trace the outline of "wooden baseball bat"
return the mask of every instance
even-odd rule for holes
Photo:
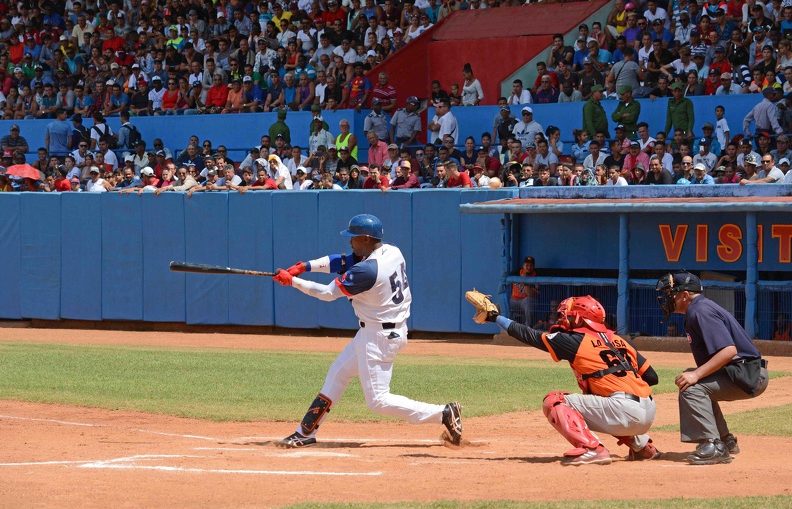
[[[255,276],[275,276],[275,272],[269,272],[219,266],[189,263],[185,262],[171,261],[169,267],[171,271],[180,272],[185,272],[211,274],[233,274]]]

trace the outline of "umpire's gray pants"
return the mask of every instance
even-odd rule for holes
[[[735,385],[723,369],[717,371],[689,387],[678,395],[679,406],[681,441],[697,443],[726,436],[729,432],[728,427],[720,408],[718,401],[731,401],[748,399],[761,395],[767,387],[768,381],[768,373],[766,368],[761,368],[758,387],[754,395],[750,395]]]

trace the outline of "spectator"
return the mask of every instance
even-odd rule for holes
[[[596,140],[592,140],[589,145],[589,155],[584,159],[583,164],[585,170],[593,172],[595,170],[595,166],[600,164],[604,164],[607,155],[600,151],[600,143]]]
[[[19,151],[23,153],[29,152],[29,146],[27,141],[24,137],[20,136],[20,128],[18,124],[12,124],[9,130],[9,134],[0,139],[0,145],[4,152],[8,150],[15,151]]]
[[[462,88],[462,106],[473,106],[478,105],[484,98],[483,90],[479,81],[473,74],[472,66],[467,62],[463,67],[463,71],[464,82]]]
[[[384,140],[388,139],[388,121],[386,116],[383,112],[383,105],[380,99],[375,97],[371,100],[372,106],[372,111],[364,118],[364,134],[368,135],[368,131],[372,131],[377,135],[377,139]]]
[[[279,189],[293,189],[293,184],[290,171],[282,161],[279,156],[275,154],[271,154],[268,158],[269,174],[270,178],[272,178]],[[257,163],[264,165],[262,160],[257,160]]]
[[[708,173],[714,169],[717,162],[717,156],[710,151],[710,141],[706,138],[701,138],[699,141],[699,152],[693,157],[694,169],[700,164],[703,165]]]
[[[761,160],[763,167],[764,177],[753,179],[743,179],[739,181],[740,185],[767,183],[783,183],[785,176],[782,170],[775,166],[775,161],[772,155],[768,154],[763,155]]]
[[[771,131],[779,135],[783,133],[783,129],[779,123],[778,118],[778,111],[775,103],[776,91],[773,87],[767,87],[762,91],[764,99],[753,107],[745,117],[743,121],[743,131],[746,136],[750,135],[749,127],[751,123],[755,123],[755,129],[757,132],[761,130]]]
[[[421,119],[417,112],[419,105],[418,97],[413,96],[408,97],[404,108],[396,111],[391,121],[390,137],[390,141],[395,143],[403,147],[411,145],[416,141],[416,137],[421,130]]]
[[[438,139],[442,140],[446,134],[452,136],[455,146],[458,142],[459,131],[456,118],[451,111],[450,101],[447,99],[441,99],[435,106],[436,112],[428,126],[430,133],[430,142],[434,143]]]
[[[377,165],[369,166],[369,175],[363,184],[363,189],[372,189],[387,190],[389,187],[389,181],[388,177],[380,173],[380,169]]]
[[[523,146],[527,146],[534,143],[534,138],[537,133],[541,135],[544,131],[543,127],[533,119],[533,109],[528,106],[524,106],[521,111],[522,120],[516,123],[512,131],[513,135],[522,142]]]
[[[47,125],[45,136],[45,146],[50,154],[59,156],[66,155],[69,151],[69,142],[72,129],[66,118],[66,110],[62,108],[57,108],[55,119]]]
[[[86,192],[100,193],[107,192],[112,190],[112,186],[106,181],[100,177],[100,171],[97,166],[93,166],[89,168],[90,179],[86,185]]]
[[[644,183],[650,185],[668,185],[673,184],[672,173],[664,169],[660,158],[656,155],[650,159],[650,166],[649,164],[650,171],[646,178]],[[662,146],[657,144],[656,148]]]
[[[512,90],[511,94],[507,100],[507,104],[513,105],[532,104],[532,99],[531,94],[529,90],[524,89],[522,80],[518,79],[515,79],[512,84]]]
[[[367,136],[369,144],[368,157],[367,161],[369,165],[382,165],[388,157],[388,144],[381,140],[374,131],[368,131]]]
[[[605,185],[608,186],[627,186],[628,184],[624,177],[621,176],[619,167],[611,167],[609,170],[609,177]]]
[[[625,86],[629,86],[632,91],[640,86],[639,82],[645,78],[642,70],[634,60],[634,52],[633,48],[628,46],[624,50],[623,60],[617,63],[612,67],[607,79],[615,83],[615,89],[620,92]],[[623,120],[621,123],[625,123]]]
[[[707,168],[705,164],[700,162],[693,165],[693,179],[690,184],[699,184],[714,185],[715,182],[712,176],[707,173]]]
[[[599,85],[595,85],[591,90],[592,94],[588,101],[584,104],[583,111],[583,129],[588,133],[590,137],[593,137],[597,131],[604,131],[609,138],[608,129],[608,123],[605,111],[600,102],[602,98],[603,87]]]
[[[395,190],[402,189],[419,188],[420,186],[418,178],[412,168],[410,161],[406,160],[402,160],[398,166],[398,175],[392,183],[390,188]]]
[[[664,132],[668,135],[671,131],[672,126],[676,130],[681,130],[687,139],[692,139],[693,135],[694,114],[693,109],[693,103],[689,98],[683,97],[683,91],[684,87],[679,83],[675,83],[670,86],[674,97],[668,101],[668,105]]]
[[[540,84],[535,93],[534,103],[541,104],[554,103],[558,102],[559,90],[552,85],[552,80],[549,75],[541,76]]]

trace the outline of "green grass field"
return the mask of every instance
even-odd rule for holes
[[[123,409],[221,421],[294,420],[320,389],[327,369],[335,354],[256,351],[183,349],[22,344],[0,344],[0,398],[35,402],[58,403],[113,409]],[[520,410],[539,410],[544,395],[551,390],[578,391],[568,365],[541,360],[509,360],[428,356],[401,356],[395,365],[392,391],[414,398],[441,403],[453,400],[463,401],[467,417],[493,415]],[[735,433],[792,435],[792,424],[787,417],[791,408],[787,406],[757,413],[737,414],[729,420]],[[334,410],[334,419],[353,421],[368,421],[385,419],[367,410],[357,381],[353,380],[343,400]],[[672,381],[679,370],[659,368],[661,384],[654,389],[656,393],[677,391]],[[786,374],[773,372],[772,378]]]
[[[39,402],[60,403],[115,409],[125,409],[215,420],[294,420],[320,389],[327,369],[334,358],[334,354],[287,353],[263,351],[213,350],[14,344],[1,344],[0,349],[0,398]],[[568,365],[544,361],[476,359],[429,356],[401,356],[395,364],[392,391],[427,401],[463,400],[467,416],[490,415],[526,409],[539,409],[544,395],[554,389],[578,391]],[[333,409],[335,418],[357,421],[382,419],[367,410],[357,381],[353,380],[341,404]],[[659,370],[662,382],[658,391],[673,391],[673,370]]]

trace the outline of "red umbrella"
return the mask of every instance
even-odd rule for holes
[[[9,166],[6,171],[6,175],[10,175],[22,178],[29,178],[35,180],[40,180],[41,178],[39,170],[26,163],[24,164],[20,164]]]

